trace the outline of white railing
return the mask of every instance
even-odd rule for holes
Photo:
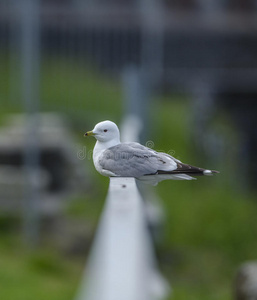
[[[152,243],[146,220],[145,205],[136,184],[136,179],[132,178],[110,178],[110,184],[106,202],[87,265],[81,287],[76,300],[150,300],[163,299],[169,291],[168,285],[159,273],[156,267]]]

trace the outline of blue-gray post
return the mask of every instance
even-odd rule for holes
[[[39,0],[21,0],[19,4],[21,28],[21,63],[22,77],[21,81],[22,85],[22,97],[24,102],[24,106],[26,114],[26,131],[24,153],[24,161],[27,181],[26,186],[24,206],[24,230],[26,242],[32,247],[37,244],[39,231],[39,212],[38,208],[39,202],[39,192],[38,187],[40,186],[39,181],[39,152],[38,137],[39,121],[37,113],[39,109],[39,85],[40,45],[40,31]]]
[[[124,105],[124,110],[125,119],[131,118],[136,119],[141,123],[142,127],[139,134],[139,142],[145,142],[146,138],[146,132],[145,128],[147,127],[145,123],[147,122],[148,106],[148,102],[149,98],[148,89],[149,87],[145,85],[143,81],[143,77],[138,67],[131,65],[124,68],[123,73],[123,77]],[[135,123],[130,125],[135,126]]]
[[[124,68],[123,79],[125,106],[125,115],[136,116],[142,122],[142,131],[140,135],[140,142],[146,142],[149,131],[150,122],[148,121],[149,117],[151,104],[150,105],[152,91],[154,87],[160,83],[163,70],[163,55],[164,33],[164,22],[163,18],[164,12],[162,0],[140,0],[138,3],[138,7],[141,17],[141,54],[140,52],[141,61],[140,68],[130,65]]]
[[[141,31],[142,35],[141,58],[141,62],[142,70],[145,76],[148,76],[152,83],[160,80],[160,75],[161,77],[163,69],[164,33],[165,28],[164,17],[164,9],[162,0],[140,0],[139,6],[141,13]]]

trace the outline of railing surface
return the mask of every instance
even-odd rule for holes
[[[88,262],[77,300],[138,300],[164,299],[168,291],[168,287],[165,281],[158,272],[155,263],[150,234],[147,228],[147,224],[145,215],[144,202],[137,188],[136,181],[134,178],[119,178],[110,178],[110,184],[105,206]]]

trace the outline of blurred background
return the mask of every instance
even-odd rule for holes
[[[213,299],[226,300],[235,298],[235,277],[240,264],[256,260],[257,252],[256,196],[257,142],[256,112],[257,108],[257,0],[140,0],[136,1],[112,0],[1,0],[0,5],[0,264],[0,299],[25,300],[35,299],[62,300],[74,299],[85,266],[86,260],[108,189],[109,180],[96,173],[92,161],[93,139],[83,139],[84,132],[93,128],[96,123],[108,119],[120,125],[126,116],[135,115],[142,121],[141,143],[160,151],[164,151],[185,162],[207,168],[219,170],[220,174],[214,177],[204,177],[192,182],[164,181],[155,188],[164,210],[165,218],[155,240],[158,262],[163,274],[173,286],[173,300]]]

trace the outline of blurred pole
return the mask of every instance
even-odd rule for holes
[[[38,143],[39,115],[36,115],[39,109],[39,71],[40,57],[39,53],[40,49],[39,42],[40,44],[39,0],[20,0],[21,42],[21,54],[22,86],[22,95],[24,103],[24,108],[27,114],[26,121],[26,132],[24,152],[24,162],[26,171],[27,183],[27,190],[25,191],[24,214],[24,233],[26,241],[30,247],[34,247],[38,243],[39,227],[39,212],[38,208],[39,204],[39,177],[39,147]]]
[[[163,71],[164,27],[164,15],[163,2],[160,0],[140,0],[138,3],[138,7],[141,17],[141,51],[140,55],[141,59],[141,69],[130,65],[124,68],[123,77],[123,81],[125,116],[128,117],[132,116],[138,118],[142,125],[142,130],[140,134],[140,142],[146,142],[148,134],[150,130],[149,125],[150,125],[149,118],[151,106],[151,97],[152,91],[160,82]]]
[[[8,4],[9,6],[9,16],[10,20],[9,29],[9,37],[10,35],[9,44],[9,62],[10,60],[9,67],[9,101],[14,104],[18,105],[18,98],[21,92],[21,88],[19,80],[19,71],[20,71],[18,67],[20,58],[18,49],[19,43],[19,16],[20,13],[18,7],[19,5],[16,0],[10,0]]]
[[[143,111],[142,120],[144,125],[143,127],[142,136],[145,142],[150,131],[151,131],[149,119],[150,115],[151,103],[153,90],[160,85],[163,72],[164,41],[164,9],[162,0],[140,0],[138,4],[141,17],[141,64],[139,88],[141,89]]]
[[[139,7],[141,14],[141,32],[142,36],[141,55],[141,62],[142,70],[145,76],[150,76],[151,83],[159,81],[161,77],[163,69],[164,43],[164,35],[165,23],[164,16],[165,18],[163,0],[139,0]]]
[[[123,95],[124,103],[124,119],[129,120],[134,119],[132,126],[136,128],[136,132],[139,125],[140,130],[138,142],[142,142],[146,139],[145,135],[146,135],[144,130],[145,126],[147,111],[148,104],[147,102],[148,98],[147,91],[147,87],[143,84],[142,77],[139,70],[136,66],[128,66],[123,70],[123,74],[122,78],[123,82],[123,87],[124,97]],[[135,140],[129,140],[132,141],[137,141]]]

